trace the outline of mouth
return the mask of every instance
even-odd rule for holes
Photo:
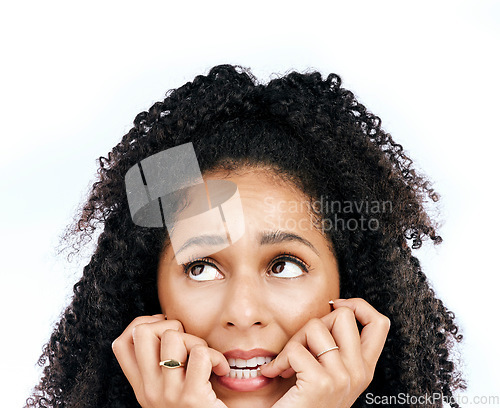
[[[277,354],[263,349],[254,349],[246,351],[237,349],[224,353],[230,367],[229,373],[224,376],[218,378],[219,383],[228,388],[234,391],[255,391],[262,388],[271,383],[273,379],[262,376],[260,372],[260,366],[270,362]]]

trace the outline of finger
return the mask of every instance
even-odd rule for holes
[[[156,315],[154,316],[144,316],[138,317],[131,322],[124,331],[112,344],[113,353],[117,359],[119,364],[127,379],[133,388],[136,389],[142,385],[142,380],[138,366],[134,348],[133,337],[132,333],[134,328],[139,324],[157,322],[165,319],[163,315]]]
[[[312,354],[316,356],[324,351],[337,346],[337,342],[323,321],[319,319],[312,319],[307,323],[289,340],[296,341],[309,349]],[[332,351],[325,353],[318,357],[316,357],[321,364],[331,369],[336,368],[343,366],[343,361],[340,356],[338,350],[332,350]]]
[[[324,370],[315,358],[301,343],[294,341],[289,341],[281,353],[280,352],[274,360],[260,367],[261,374],[269,378],[273,378],[290,370],[291,368],[298,376],[300,375],[312,381],[319,375],[324,375]]]
[[[206,342],[200,338],[189,334],[183,333],[173,330],[166,330],[161,335],[161,351],[160,356],[162,361],[165,360],[173,359],[185,364],[187,363],[189,351],[196,346],[207,346]],[[180,368],[171,369],[164,367],[160,367],[162,374],[164,391],[171,394],[179,393],[182,389],[185,377],[185,369],[180,367]]]
[[[202,385],[208,385],[212,370],[216,375],[221,376],[225,375],[230,372],[230,367],[226,359],[222,353],[206,346],[197,344],[189,350],[189,360],[187,366],[184,392],[189,395],[193,393],[197,393]]]
[[[380,356],[390,328],[390,322],[389,318],[379,312],[365,300],[360,298],[350,298],[352,299],[339,300],[335,301],[334,308],[343,307],[347,307],[353,310],[356,319],[364,326],[360,335],[360,347],[363,358],[370,366],[374,370],[377,361]]]
[[[362,358],[360,336],[358,329],[354,312],[348,307],[337,306],[335,310],[323,318],[323,320],[330,331],[336,342],[339,347],[339,351],[345,366],[350,372],[354,372],[364,369],[364,362]]]
[[[138,367],[143,381],[145,385],[150,386],[154,389],[159,389],[162,384],[162,373],[159,364],[161,360],[160,355],[161,337],[163,333],[168,330],[177,331],[181,330],[182,326],[177,320],[161,320],[156,322],[137,324],[132,331],[132,336],[134,344],[134,349]]]

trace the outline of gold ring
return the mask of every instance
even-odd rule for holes
[[[172,359],[167,359],[169,360],[160,361],[159,365],[162,367],[170,368],[171,369],[175,368],[184,367],[185,365],[185,364],[176,360]]]
[[[316,355],[316,358],[318,358],[322,355],[330,351],[337,350],[340,348],[338,346],[334,346],[334,347],[329,348],[323,351]]]

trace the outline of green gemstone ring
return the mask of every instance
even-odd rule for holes
[[[178,361],[173,359],[168,359],[170,360],[165,360],[160,362],[159,365],[162,367],[171,368],[175,368],[184,367],[184,363]]]

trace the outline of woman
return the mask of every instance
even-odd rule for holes
[[[84,238],[103,225],[95,253],[74,290],[74,297],[45,348],[39,364],[49,362],[35,394],[27,406],[117,407],[360,407],[376,404],[408,406],[423,402],[429,407],[452,401],[453,391],[464,386],[449,355],[453,344],[461,339],[452,313],[437,299],[409,246],[417,250],[426,236],[438,244],[441,240],[423,206],[427,198],[439,199],[425,178],[416,173],[401,146],[380,128],[380,120],[365,109],[332,73],[325,81],[319,73],[287,75],[260,86],[248,71],[223,64],[168,94],[166,99],[136,117],[134,126],[108,156],[100,158],[99,181],[95,183],[74,232]],[[165,157],[188,173],[185,185],[168,185],[176,170],[156,180],[174,200],[164,200],[161,194],[153,195],[151,163],[160,164]],[[137,196],[149,198],[138,205]]]

